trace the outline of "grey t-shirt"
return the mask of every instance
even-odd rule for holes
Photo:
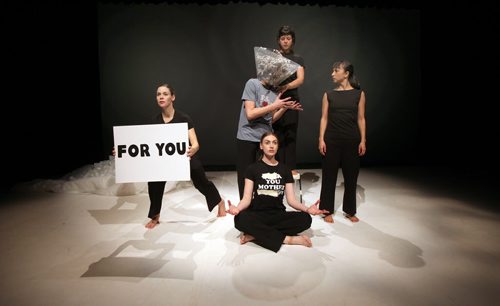
[[[250,121],[247,118],[244,106],[246,100],[255,101],[255,108],[263,107],[273,103],[277,96],[277,94],[270,89],[266,89],[258,79],[254,78],[248,80],[245,86],[242,97],[242,104],[238,126],[237,139],[255,142],[260,142],[260,138],[265,132],[272,131],[272,112],[268,113],[263,116]]]

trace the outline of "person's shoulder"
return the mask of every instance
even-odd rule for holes
[[[251,78],[246,82],[245,87],[249,89],[256,90],[261,86],[262,86],[261,81],[256,78]]]
[[[246,169],[246,175],[250,176],[248,177],[253,177],[255,174],[260,172],[262,170],[258,170],[262,168],[260,161],[256,161],[248,165]]]
[[[284,163],[279,162],[278,165],[279,168],[280,166],[280,169],[286,173],[291,173],[292,169],[287,165]]]
[[[304,66],[304,58],[299,54],[294,52],[291,56],[294,61],[302,66]]]
[[[175,116],[178,116],[176,117],[184,119],[188,120],[192,120],[191,119],[190,115],[183,111],[178,109],[175,109]]]
[[[255,85],[260,84],[260,81],[256,78],[249,78],[251,79],[247,80],[246,84],[250,84]]]
[[[249,165],[249,167],[253,167],[254,168],[262,165],[264,163],[260,160],[256,160],[258,161],[255,161]]]
[[[303,56],[300,54],[294,52],[293,55],[293,57],[300,59],[304,60],[303,59]]]
[[[187,113],[180,109],[175,108],[177,109],[175,109],[175,114],[181,116],[181,115],[184,116],[188,116],[188,115]]]
[[[289,182],[293,181],[292,169],[287,165],[285,163],[281,163],[281,161],[278,165],[279,173],[285,177],[282,178],[286,181],[284,182]]]
[[[263,167],[264,163],[263,164],[262,160],[258,160],[252,163],[248,166],[248,169],[255,171],[255,170],[260,168]]]
[[[162,114],[161,113],[157,113],[152,116],[151,116],[149,121],[147,121],[147,124],[155,124],[164,123],[163,120]]]

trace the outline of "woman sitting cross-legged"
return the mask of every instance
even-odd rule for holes
[[[250,165],[246,171],[243,197],[237,206],[232,205],[230,201],[227,213],[234,215],[235,227],[243,233],[240,238],[241,245],[250,241],[277,253],[283,244],[300,245],[311,247],[312,243],[308,236],[298,234],[311,227],[312,220],[311,215],[326,214],[330,212],[318,209],[319,201],[309,207],[296,200],[293,188],[293,179],[291,169],[276,160],[275,156],[278,150],[278,137],[272,132],[267,132],[261,137],[260,146],[262,153],[262,159]],[[287,211],[283,203],[284,194],[289,205],[298,211]]]

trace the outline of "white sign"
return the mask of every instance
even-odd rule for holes
[[[188,129],[187,123],[172,123],[168,124],[135,125],[125,126],[113,126],[115,157],[115,171],[116,183],[160,181],[190,181],[190,164],[187,152],[189,146]]]

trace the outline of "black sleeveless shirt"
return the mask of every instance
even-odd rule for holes
[[[352,89],[343,91],[333,90],[327,92],[328,106],[328,121],[325,136],[325,140],[334,140],[338,139],[347,140],[355,140],[360,141],[361,137],[358,125],[358,106],[362,90],[360,89]]]

